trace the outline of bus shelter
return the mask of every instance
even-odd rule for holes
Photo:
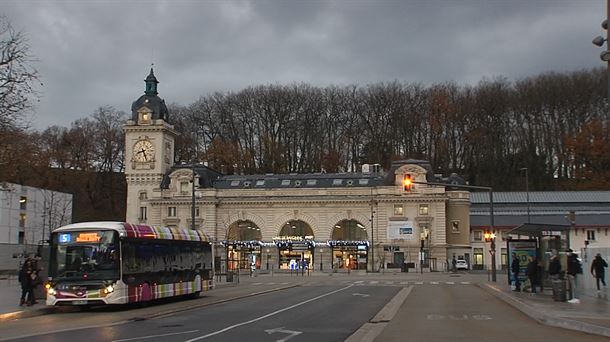
[[[567,263],[565,251],[570,247],[569,236],[571,225],[542,224],[536,223],[525,223],[508,232],[511,238],[517,240],[528,239],[536,241],[536,255],[539,261],[542,270],[541,279],[541,286],[544,287],[550,285],[550,281],[548,278],[548,270],[549,262],[553,254],[556,253],[559,255],[563,270],[565,270]],[[511,258],[509,253],[508,258]],[[510,259],[507,261],[510,263]]]

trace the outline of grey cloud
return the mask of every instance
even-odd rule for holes
[[[27,33],[45,85],[34,123],[40,130],[51,124],[69,125],[71,121],[90,115],[98,106],[109,105],[128,112],[132,101],[144,91],[143,82],[151,63],[155,62],[155,72],[160,81],[159,94],[168,101],[188,105],[203,95],[216,91],[236,90],[256,84],[305,82],[321,86],[333,84],[364,84],[396,80],[429,84],[448,81],[475,84],[481,79],[502,75],[511,80],[549,71],[565,71],[600,66],[599,49],[591,44],[591,39],[602,32],[599,26],[605,9],[601,0],[512,0],[344,1],[96,1],[92,2],[64,1],[45,2],[8,0],[3,3],[3,10],[15,27]]]

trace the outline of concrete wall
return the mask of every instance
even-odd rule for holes
[[[16,274],[23,259],[24,252],[32,254],[36,253],[37,249],[37,245],[28,245],[8,244],[2,243],[0,246],[0,273],[12,273]]]

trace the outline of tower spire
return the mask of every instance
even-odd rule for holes
[[[145,82],[146,86],[145,93],[146,95],[155,96],[158,94],[157,89],[157,84],[159,83],[154,74],[153,67],[154,64],[151,64],[150,74],[146,77]]]

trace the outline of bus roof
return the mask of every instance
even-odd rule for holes
[[[133,238],[152,239],[177,240],[198,241],[209,241],[208,237],[200,230],[196,230],[176,228],[152,226],[139,224],[132,224],[124,222],[115,222],[101,221],[99,222],[86,222],[71,224],[56,229],[52,232],[61,232],[79,230],[98,230],[107,229],[117,231],[121,237]]]

